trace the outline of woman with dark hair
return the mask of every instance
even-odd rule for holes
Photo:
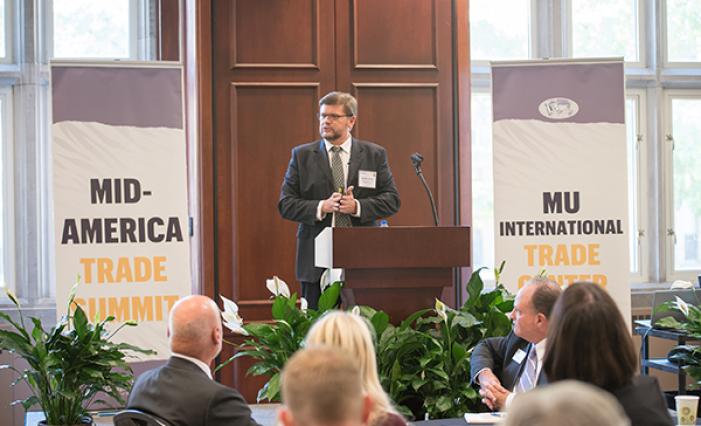
[[[554,306],[549,327],[543,368],[550,382],[572,379],[593,384],[613,394],[621,404],[633,425],[669,425],[673,424],[657,381],[654,377],[636,375],[638,364],[637,356],[630,332],[618,308],[607,292],[594,283],[581,283],[571,284],[562,294]]]

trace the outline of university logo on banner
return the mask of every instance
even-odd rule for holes
[[[76,299],[91,319],[115,316],[117,325],[130,320],[138,322],[139,326],[123,328],[115,338],[158,352],[151,358],[162,359],[169,355],[166,330],[169,311],[178,299],[191,293],[187,209],[186,149],[183,113],[182,76],[180,67],[77,66],[53,64],[52,69],[52,89],[53,117],[52,134],[57,317],[64,316],[69,290],[79,280]]]
[[[626,318],[630,318],[628,237],[627,168],[623,61],[618,60],[593,62],[563,61],[536,61],[521,63],[492,63],[495,253],[497,262],[507,260],[502,280],[515,291],[535,274],[543,273],[563,285],[578,281],[593,281],[608,290]]]

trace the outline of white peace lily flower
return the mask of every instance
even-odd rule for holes
[[[354,315],[360,316],[361,315],[359,306],[357,305],[352,308],[351,313]]]
[[[239,309],[236,303],[226,297],[219,295],[224,304],[224,311],[220,312],[222,317],[224,326],[231,330],[231,331],[235,333],[244,335],[248,335],[248,333],[243,327],[243,320],[240,316],[238,312]]]
[[[283,296],[290,299],[290,291],[288,285],[282,280],[277,276],[273,276],[273,279],[266,279],[266,286],[271,293],[275,296]]]
[[[689,308],[687,303],[683,300],[677,296],[675,296],[675,304],[678,309],[686,316],[688,316],[689,312]]]
[[[447,318],[446,307],[444,303],[437,299],[436,298],[435,309],[437,313],[437,314],[443,318],[443,320],[447,322]]]
[[[329,276],[330,274],[330,269],[325,269],[320,278],[320,291],[323,293],[324,290],[331,284]]]
[[[308,308],[308,304],[307,300],[303,297],[301,297],[300,300],[300,310],[304,312],[306,312]]]

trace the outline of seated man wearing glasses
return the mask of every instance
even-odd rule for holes
[[[381,146],[354,138],[350,133],[357,119],[357,101],[351,94],[339,92],[330,92],[319,101],[319,131],[322,139],[293,148],[290,161],[283,182],[278,207],[282,217],[299,223],[297,234],[296,278],[302,284],[302,293],[309,303],[309,307],[316,309],[320,293],[320,279],[324,269],[315,267],[314,239],[325,227],[374,226],[378,219],[391,216],[399,210],[400,198],[389,167],[385,150]]]

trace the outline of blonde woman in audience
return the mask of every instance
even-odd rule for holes
[[[518,395],[517,395],[509,409],[503,426],[529,426],[533,425],[546,426],[629,426],[630,422],[620,405],[612,395],[594,386],[571,380],[567,380]]]
[[[357,361],[362,375],[364,391],[369,395],[373,403],[373,408],[370,415],[369,426],[403,426],[407,423],[397,412],[381,385],[379,380],[376,362],[376,355],[370,330],[366,320],[355,314],[339,311],[331,311],[326,314],[313,325],[306,337],[306,346],[325,345],[336,347],[348,354]]]

